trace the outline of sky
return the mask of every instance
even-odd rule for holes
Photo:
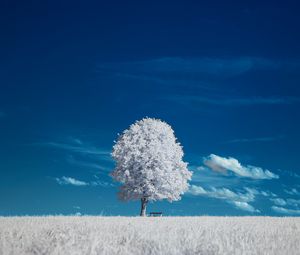
[[[193,174],[189,189],[178,202],[157,201],[148,205],[148,211],[162,211],[165,215],[294,216],[300,215],[300,169],[299,165],[300,147],[300,43],[298,6],[296,2],[252,1],[149,1],[5,1],[1,8],[0,63],[0,215],[38,215],[61,214],[117,215],[134,216],[139,214],[140,201],[124,202],[117,200],[118,183],[114,182],[108,174],[115,168],[110,154],[115,140],[132,123],[145,117],[159,118],[170,124],[185,152],[184,158]]]

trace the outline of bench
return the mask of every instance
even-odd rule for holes
[[[152,217],[161,217],[162,216],[162,212],[150,212],[149,216]]]

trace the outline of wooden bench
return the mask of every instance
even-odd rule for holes
[[[149,216],[152,217],[161,217],[162,216],[162,212],[150,212]]]

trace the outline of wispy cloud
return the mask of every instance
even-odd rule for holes
[[[66,177],[64,176],[60,178],[55,178],[55,180],[56,180],[58,184],[62,185],[66,185],[81,186],[86,186],[89,184],[83,181],[81,181],[71,177]]]
[[[88,182],[76,179],[72,177],[68,177],[65,176],[58,178],[55,178],[56,182],[61,185],[65,185],[82,186],[92,186],[109,187],[114,187],[114,184],[107,182],[99,180],[93,181]]]
[[[287,204],[289,205],[296,206],[300,206],[300,200],[298,199],[299,200],[295,199],[287,199]]]
[[[223,200],[239,209],[250,212],[260,212],[251,205],[250,206],[249,202],[253,202],[255,199],[255,193],[250,190],[251,189],[248,190],[244,193],[237,192],[233,192],[232,190],[225,188],[218,188],[218,189],[213,187],[208,190],[200,186],[192,185],[191,186],[188,192],[188,193],[197,196],[201,196],[213,198]]]
[[[290,195],[300,195],[300,192],[295,188],[291,188],[293,189],[284,189],[284,192]]]
[[[282,206],[287,206],[285,205],[297,207],[300,205],[300,200],[294,199],[287,199],[277,198],[273,198],[275,199],[270,199],[275,205]]]
[[[83,145],[83,144],[82,140],[81,140],[77,138],[71,137],[70,139],[74,144]]]
[[[253,188],[245,187],[244,189],[249,192],[255,195],[260,195],[266,197],[277,197],[277,195],[270,191],[266,190],[259,190],[255,188]]]
[[[232,200],[232,204],[237,208],[245,211],[252,212],[260,212],[260,211],[256,209],[248,203],[247,202],[233,201]]]
[[[164,57],[153,59],[128,62],[112,62],[99,64],[98,71],[104,77],[141,82],[159,83],[159,85],[171,87],[178,86],[192,86],[207,92],[210,91],[220,91],[219,82],[216,81],[242,75],[253,70],[276,70],[283,69],[300,70],[300,63],[292,63],[256,57],[249,57],[239,57],[209,58],[205,57],[199,58],[168,57]],[[209,93],[199,95],[195,94],[170,94],[158,97],[158,100],[168,101],[194,108],[198,105],[224,106],[228,107],[233,106],[271,105],[293,104],[300,102],[300,98],[296,97],[269,96],[265,97],[261,96],[243,96],[228,94],[228,91],[222,89],[221,96]]]
[[[276,212],[279,213],[289,215],[300,215],[300,210],[296,209],[288,209],[283,207],[273,206],[272,205],[271,209]]]
[[[269,199],[273,202],[274,202],[275,205],[283,206],[287,205],[286,201],[284,199],[280,198],[276,198],[272,199]]]
[[[65,151],[69,153],[73,153],[89,159],[95,159],[103,161],[112,162],[112,157],[111,159],[110,151],[102,148],[94,146],[88,143],[84,142],[80,139],[76,138],[63,139],[65,140],[62,142],[44,142],[34,143],[30,145],[52,148],[58,150]],[[78,163],[79,165],[79,162],[73,162],[76,160],[69,159],[70,163]],[[88,166],[92,168],[92,163]],[[91,162],[86,162],[87,164]],[[96,167],[95,164],[93,167]]]
[[[209,190],[207,190],[200,186],[192,185],[189,191],[189,193],[190,193],[194,195],[204,195],[215,198],[224,199],[235,200],[233,201],[249,202],[254,201],[256,195],[252,192],[248,191],[244,193],[236,193],[226,188],[218,188],[218,189],[213,187]]]
[[[213,186],[217,188],[226,186],[227,187],[235,187],[240,185],[240,179],[238,178],[230,178],[229,176],[221,175],[215,171],[211,171],[208,167],[202,166],[197,167],[189,164],[189,168],[192,172],[193,170],[192,183],[193,183],[197,185],[202,185],[206,186],[209,185]]]
[[[98,180],[97,181],[94,181],[90,182],[90,185],[93,186],[110,187],[112,187],[116,186],[112,183],[107,182]]]
[[[280,175],[283,175],[294,178],[300,178],[300,175],[292,171],[285,170],[279,169],[278,168],[278,172],[280,172]]]
[[[232,172],[236,175],[242,177],[246,177],[254,179],[275,179],[279,178],[279,176],[273,173],[268,170],[265,170],[259,167],[249,165],[245,166],[241,165],[241,164],[237,159],[230,157],[227,158],[218,156],[214,154],[212,154],[207,157],[204,158],[203,163],[212,170],[218,172],[225,173],[228,171]]]
[[[90,146],[80,145],[82,144],[75,145],[63,143],[53,142],[46,142],[44,143],[37,143],[37,145],[53,147],[56,148],[71,151],[77,153],[87,154],[98,155],[109,155],[110,152],[99,148],[97,148]]]
[[[193,107],[197,104],[201,104],[219,106],[241,106],[262,105],[270,105],[289,104],[298,103],[300,102],[300,98],[292,97],[240,97],[224,96],[216,97],[210,96],[202,97],[204,96],[186,95],[168,95],[170,96],[165,96],[160,99],[166,100],[185,105],[192,105]]]
[[[111,168],[104,166],[98,162],[97,162],[90,160],[89,161],[85,160],[80,160],[75,158],[74,156],[70,155],[66,159],[68,163],[78,167],[87,168],[95,169],[95,170],[108,173],[111,169]]]
[[[199,79],[203,78],[203,75],[207,75],[214,76],[214,78],[221,77],[229,77],[243,74],[251,70],[275,70],[281,67],[283,65],[277,61],[261,58],[250,57],[228,58],[192,58],[170,57],[164,57],[155,59],[129,62],[122,62],[104,63],[100,64],[98,68],[99,72],[108,73],[120,76],[125,76],[136,79],[137,78],[159,81],[163,81],[172,79],[175,80],[182,76],[186,78],[188,76],[194,79]]]
[[[243,143],[260,142],[270,142],[280,140],[284,138],[286,136],[281,135],[279,136],[262,137],[252,138],[242,138],[234,139],[224,142],[225,143]]]
[[[32,145],[46,147],[53,149],[62,151],[67,163],[77,167],[77,168],[81,168],[90,169],[98,174],[102,174],[108,176],[108,173],[112,168],[113,161],[110,154],[110,151],[99,148],[88,143],[84,142],[80,139],[76,138],[69,138],[64,140],[64,142],[50,142],[36,143]],[[86,185],[99,186],[109,186],[108,184],[99,181],[99,182],[90,183],[86,183]],[[62,183],[66,180],[62,179]]]

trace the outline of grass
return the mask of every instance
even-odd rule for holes
[[[129,254],[142,255],[155,254],[173,255],[194,254],[277,254],[300,254],[300,217],[205,217],[149,217],[145,218],[135,217],[63,216],[48,216],[46,217],[0,217],[0,254],[14,254],[18,255],[27,254],[105,254],[109,255],[120,254],[124,255]]]

